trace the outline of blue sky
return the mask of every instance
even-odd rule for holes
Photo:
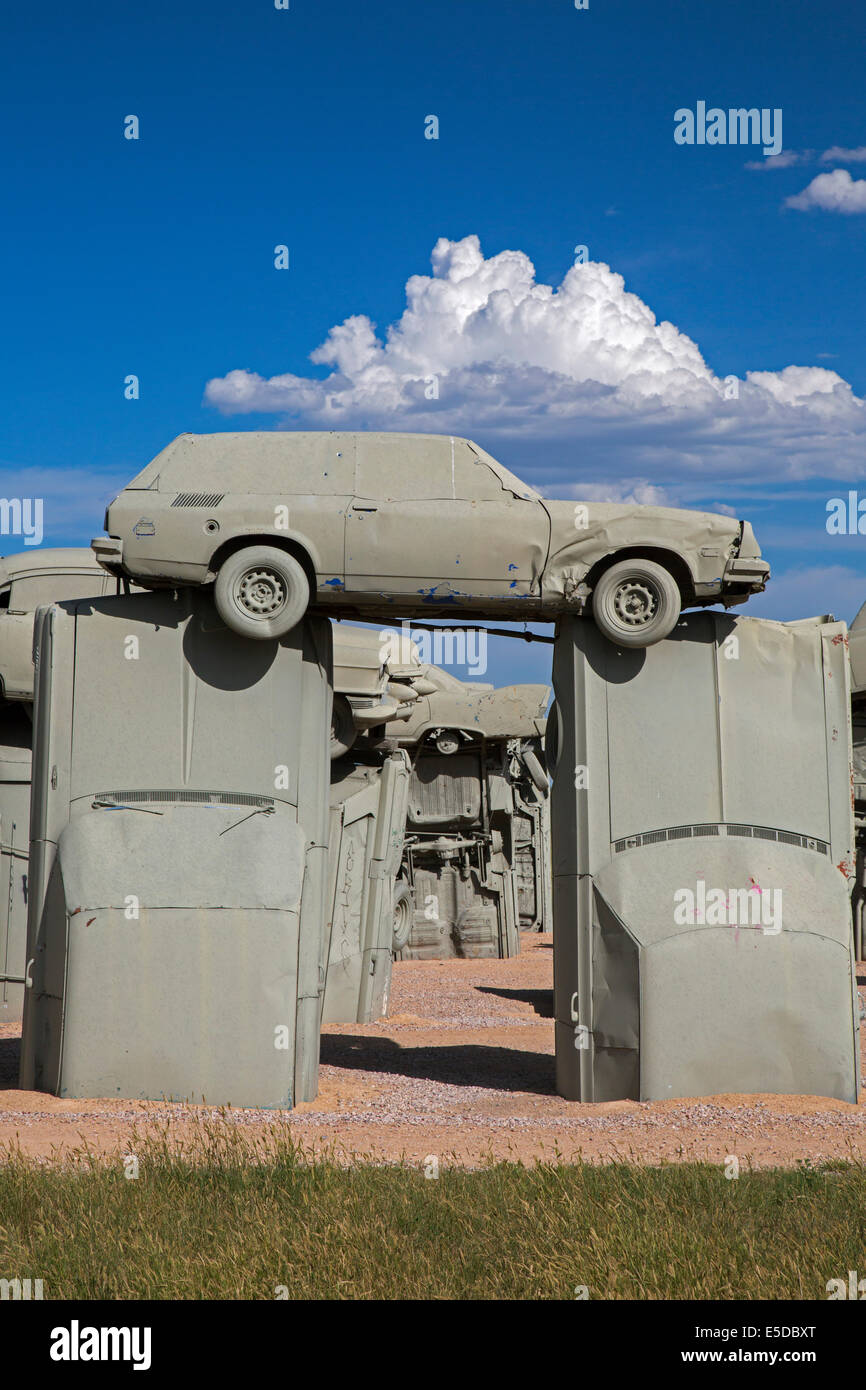
[[[828,536],[825,503],[864,482],[866,363],[863,334],[866,132],[863,17],[850,0],[730,0],[725,6],[597,0],[578,12],[571,0],[469,0],[410,6],[395,0],[292,0],[288,12],[263,1],[131,5],[46,3],[6,9],[2,60],[4,331],[1,453],[4,496],[44,496],[47,544],[82,544],[99,531],[105,500],[178,432],[351,425],[467,433],[551,495],[626,497],[732,510],[751,519],[776,574],[767,593],[747,611],[788,619],[830,609],[849,619],[866,593],[862,536]],[[768,164],[757,147],[675,144],[674,111],[696,105],[782,109],[784,157]],[[487,679],[545,677],[550,650],[498,643]],[[418,388],[430,373],[439,378],[440,398],[431,406]],[[736,376],[739,399],[722,402],[718,384]],[[274,269],[274,245],[289,246],[290,270]],[[124,377],[140,377],[140,400],[124,400]],[[126,115],[140,117],[140,139],[123,139]],[[423,138],[427,115],[439,117],[439,140]],[[589,264],[575,269],[575,245],[588,247]]]

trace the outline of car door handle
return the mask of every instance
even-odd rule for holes
[[[370,506],[354,504],[353,511],[374,512],[378,511],[378,506]]]

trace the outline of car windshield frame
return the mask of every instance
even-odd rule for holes
[[[467,441],[481,463],[487,466],[497,479],[502,487],[522,500],[542,502],[541,494],[534,488],[512,473],[473,441]]]

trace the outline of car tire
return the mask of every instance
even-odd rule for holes
[[[620,647],[639,648],[655,644],[669,635],[678,621],[681,610],[681,597],[678,585],[668,570],[654,561],[636,558],[622,560],[606,571],[595,586],[592,596],[592,614],[597,627],[609,640]]]
[[[451,756],[459,751],[461,744],[460,736],[457,730],[446,729],[439,732],[434,741],[437,751],[444,756]]]
[[[356,742],[358,735],[350,702],[345,695],[335,694],[333,699],[330,741],[330,757],[333,761],[345,755]]]
[[[309,582],[302,566],[291,554],[276,547],[250,546],[231,554],[222,564],[216,578],[214,597],[217,612],[228,628],[242,636],[260,640],[271,640],[280,638],[292,630],[303,617],[308,607],[310,595]]]
[[[408,944],[411,934],[413,923],[414,902],[412,890],[409,884],[403,879],[398,879],[395,883],[393,901],[393,928],[392,949],[395,954],[404,949]]]
[[[561,725],[561,716],[555,699],[548,710],[546,727],[544,737],[544,751],[545,763],[551,777],[555,776],[559,754],[563,741],[563,735]]]

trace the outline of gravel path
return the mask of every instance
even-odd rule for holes
[[[330,1148],[345,1159],[362,1154],[376,1159],[422,1161],[433,1153],[446,1163],[478,1164],[492,1157],[656,1161],[700,1158],[722,1163],[730,1153],[755,1166],[866,1156],[866,1108],[818,1097],[733,1095],[652,1103],[624,1101],[593,1105],[569,1104],[554,1093],[551,937],[524,936],[522,956],[508,961],[403,962],[395,965],[390,1017],[375,1025],[330,1025],[323,1032],[319,1097],[288,1112],[232,1111],[229,1122],[249,1130],[283,1121],[307,1145]],[[220,1113],[206,1107],[109,1100],[68,1100],[17,1090],[18,1029],[0,1024],[0,1144],[16,1138],[23,1150],[46,1158],[86,1139],[99,1152],[125,1146],[131,1125],[167,1124],[181,1139],[201,1115]]]

